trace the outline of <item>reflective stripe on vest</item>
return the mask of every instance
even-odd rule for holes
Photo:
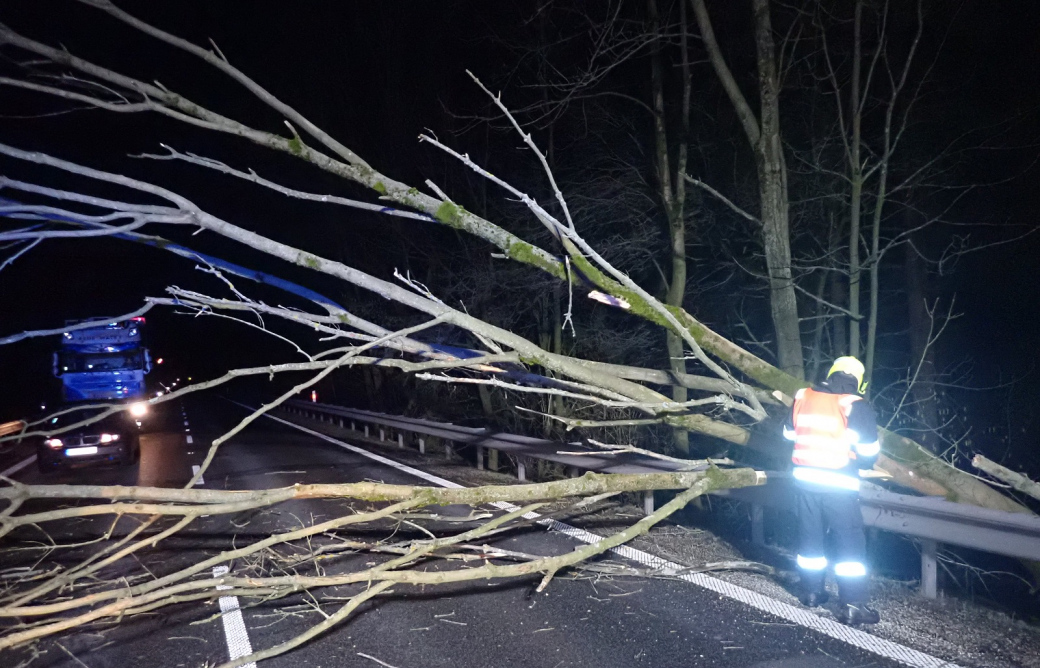
[[[791,473],[796,480],[824,488],[836,490],[858,491],[861,487],[859,479],[846,474],[814,467],[796,466]]]
[[[848,431],[848,416],[854,403],[861,399],[856,395],[838,395],[806,389],[797,394],[793,408],[794,441],[795,445],[792,460],[795,465],[835,470],[844,468],[849,464],[852,456],[850,449],[858,439],[854,432]]]

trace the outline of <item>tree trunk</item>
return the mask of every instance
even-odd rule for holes
[[[763,232],[763,244],[769,281],[771,314],[777,341],[777,355],[780,368],[791,375],[800,378],[804,377],[803,358],[796,297],[792,279],[786,185],[783,175],[783,159],[780,153],[780,139],[777,133],[770,141],[762,140],[769,145],[759,146],[757,158],[761,192]]]
[[[851,190],[849,245],[849,280],[848,309],[850,313],[848,328],[849,337],[848,344],[849,355],[857,358],[861,355],[860,308],[860,293],[862,272],[860,263],[859,248],[859,241],[861,221],[862,177],[859,169],[853,168],[851,178],[852,183]],[[858,156],[858,150],[853,152]]]
[[[674,185],[669,152],[664,86],[664,69],[660,48],[655,49],[651,58],[656,163],[662,204],[668,221],[671,274],[664,302],[668,305],[681,308],[684,300],[687,277],[685,230],[685,180],[683,176],[686,166],[690,87],[685,30],[686,20],[685,5],[680,4],[681,22],[681,54],[683,82],[683,99],[680,111],[682,128],[677,157]],[[668,356],[668,368],[675,374],[687,374],[682,338],[672,331],[666,331],[666,348]],[[673,429],[673,445],[681,455],[689,453],[689,432],[683,429]],[[648,0],[648,8],[654,35],[659,34],[661,29],[656,0]],[[688,398],[687,388],[680,385],[672,385],[672,400],[684,403]]]
[[[780,368],[793,377],[804,378],[804,367],[796,297],[792,280],[788,212],[787,174],[781,139],[775,47],[772,34],[768,0],[752,0],[760,97],[760,121],[755,116],[721,53],[703,0],[690,0],[711,63],[733,105],[754,152],[759,183],[762,229],[762,239],[768,277],[770,304]]]
[[[777,351],[780,368],[798,378],[804,377],[803,358],[796,297],[792,278],[788,206],[787,175],[780,133],[779,96],[777,71],[768,0],[753,0],[757,60],[759,79],[761,130],[756,155],[761,196],[761,214],[765,257],[769,277],[771,310],[777,341]]]
[[[860,99],[860,91],[862,42],[861,38],[862,0],[857,0],[854,21],[854,45],[849,112],[852,124],[852,135],[849,148],[849,163],[851,188],[850,203],[849,258],[849,310],[851,314],[849,324],[849,355],[859,358],[861,342],[860,323],[860,307],[861,269],[859,252],[862,204],[863,175],[861,153],[861,125],[862,117]]]

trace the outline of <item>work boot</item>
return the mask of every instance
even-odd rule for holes
[[[864,604],[843,604],[837,612],[837,619],[842,623],[851,626],[856,626],[862,624],[877,624],[880,620],[880,616],[878,612]]]
[[[799,595],[799,600],[805,607],[812,608],[821,606],[827,602],[829,598],[829,594],[825,591],[811,591],[807,592],[804,592]]]

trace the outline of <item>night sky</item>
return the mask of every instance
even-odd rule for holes
[[[303,3],[182,1],[119,2],[119,6],[162,28],[203,46],[212,37],[233,63],[389,176],[420,187],[427,177],[446,187],[467,183],[462,170],[415,141],[425,128],[462,150],[489,156],[494,171],[523,180],[531,172],[515,139],[470,118],[487,112],[487,102],[465,74],[467,68],[520,105],[538,96],[520,75],[529,59],[521,47],[534,39],[537,11],[545,2],[308,1]],[[151,115],[118,115],[88,110],[38,117],[70,107],[59,101],[0,87],[0,141],[163,184],[231,222],[388,278],[395,267],[421,266],[421,249],[457,241],[450,230],[294,201],[189,165],[132,160],[127,155],[159,150],[159,142],[249,168],[289,186],[374,200],[373,195],[287,157]],[[1040,191],[1031,163],[1037,153],[1040,55],[1040,5],[1028,0],[998,3],[971,0],[961,3],[931,3],[937,19],[950,26],[929,94],[930,117],[918,120],[937,136],[950,127],[1004,123],[1003,146],[965,158],[956,176],[964,182],[1006,181],[966,196],[950,216],[966,227],[946,234],[969,234],[979,244],[1010,238],[1037,225]],[[63,320],[126,313],[171,284],[218,294],[221,287],[187,261],[163,252],[113,240],[46,242],[0,273],[0,334],[60,325]],[[941,346],[945,361],[970,360],[974,385],[987,386],[1018,376],[1015,399],[1026,411],[1036,405],[1040,340],[1040,283],[1037,279],[1040,234],[964,257],[937,290],[947,300],[956,294],[960,317]],[[146,80],[156,80],[202,104],[260,128],[286,134],[280,118],[226,78],[191,57],[157,43],[101,13],[69,0],[9,0],[0,7],[0,21],[25,35]],[[215,375],[233,365],[293,360],[291,349],[235,324],[155,312],[148,317],[153,353],[170,361],[171,373]],[[49,375],[51,340],[0,347],[0,419],[8,419],[56,392],[58,382]],[[331,281],[208,235],[191,236],[183,229],[152,230],[198,250],[298,281],[351,307],[358,296]],[[746,3],[709,2],[722,40],[738,65],[751,57]],[[15,178],[72,186],[53,174],[3,160],[0,172]],[[562,33],[576,31],[581,19],[563,10],[582,3],[559,3],[560,18],[552,25]],[[271,302],[305,306],[275,291],[249,286],[252,295]],[[579,154],[583,137],[576,131],[558,141],[559,151]],[[711,89],[715,77],[703,62],[693,68],[698,88]],[[990,409],[1008,397],[1006,391],[970,395]],[[632,69],[631,91],[645,90],[645,70]],[[710,322],[722,320],[690,303],[688,310]],[[21,54],[4,48],[6,73]],[[459,195],[460,201],[480,213],[470,190]],[[703,136],[718,131],[699,116]]]

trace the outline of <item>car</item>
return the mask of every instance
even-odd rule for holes
[[[111,463],[126,466],[136,462],[140,455],[140,434],[143,416],[148,412],[148,404],[134,401],[129,408],[89,424],[43,438],[37,444],[37,467],[44,473],[71,467],[92,464]],[[39,427],[45,431],[56,432],[64,426],[78,423],[97,413],[97,409],[72,408],[52,418]]]

